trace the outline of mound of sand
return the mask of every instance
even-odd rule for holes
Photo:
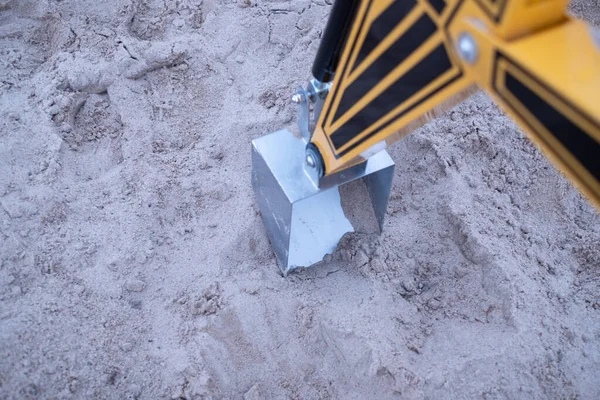
[[[330,6],[325,0],[9,0],[0,0],[0,398],[217,399],[315,399],[600,398],[600,216],[484,94],[479,94],[390,149],[397,166],[385,230],[380,237],[366,228],[348,237],[326,264],[282,278],[267,240],[250,185],[250,139],[295,123],[295,108],[288,102],[291,90],[306,80]],[[596,0],[577,0],[571,9],[598,26],[600,10]],[[360,214],[362,208],[349,204],[348,214]]]

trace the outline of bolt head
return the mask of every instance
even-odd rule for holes
[[[470,34],[466,33],[461,33],[459,37],[457,45],[459,54],[466,62],[470,64],[474,64],[477,60],[478,56],[478,49],[477,44],[474,38]]]
[[[314,144],[310,143],[306,147],[305,160],[306,166],[311,169],[315,172],[317,176],[321,177],[323,174],[323,165],[317,150]]]
[[[302,103],[304,101],[304,97],[302,94],[298,93],[297,93],[293,95],[291,99],[293,103],[298,104]]]

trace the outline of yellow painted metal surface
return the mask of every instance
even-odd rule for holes
[[[491,35],[468,20],[459,20],[450,30],[451,36],[457,39],[461,33],[468,32],[476,39],[480,49],[480,57],[475,65],[465,65],[467,75],[490,93],[509,115],[516,120],[528,135],[575,185],[594,203],[600,204],[600,183],[599,179],[600,147],[600,50],[592,34],[591,28],[581,21],[568,19],[563,23],[510,42]]]
[[[531,34],[546,27],[563,22],[566,18],[565,13],[569,0],[480,0],[473,2],[482,8],[492,10],[490,21],[491,32],[496,36],[506,40],[510,40]]]

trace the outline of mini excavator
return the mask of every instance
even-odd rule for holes
[[[298,126],[301,138],[286,130],[280,130],[252,141],[252,183],[267,233],[282,273],[319,263],[326,254],[332,253],[343,235],[354,230],[341,207],[339,186],[358,179],[364,180],[371,200],[375,217],[382,228],[390,193],[394,164],[385,148],[468,97],[479,87],[488,93],[592,203],[600,207],[600,31],[566,14],[568,0],[336,0],[333,5],[312,69],[313,78],[304,86],[298,87],[291,100],[298,105]]]

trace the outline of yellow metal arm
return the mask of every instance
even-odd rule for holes
[[[565,13],[567,0],[364,0],[361,5],[351,32],[332,88],[311,141],[316,145],[324,159],[326,174],[345,168],[364,156],[402,137],[452,105],[468,96],[474,83],[488,91],[521,126],[549,157],[596,205],[600,205],[600,38],[596,31],[582,22],[568,18]]]

